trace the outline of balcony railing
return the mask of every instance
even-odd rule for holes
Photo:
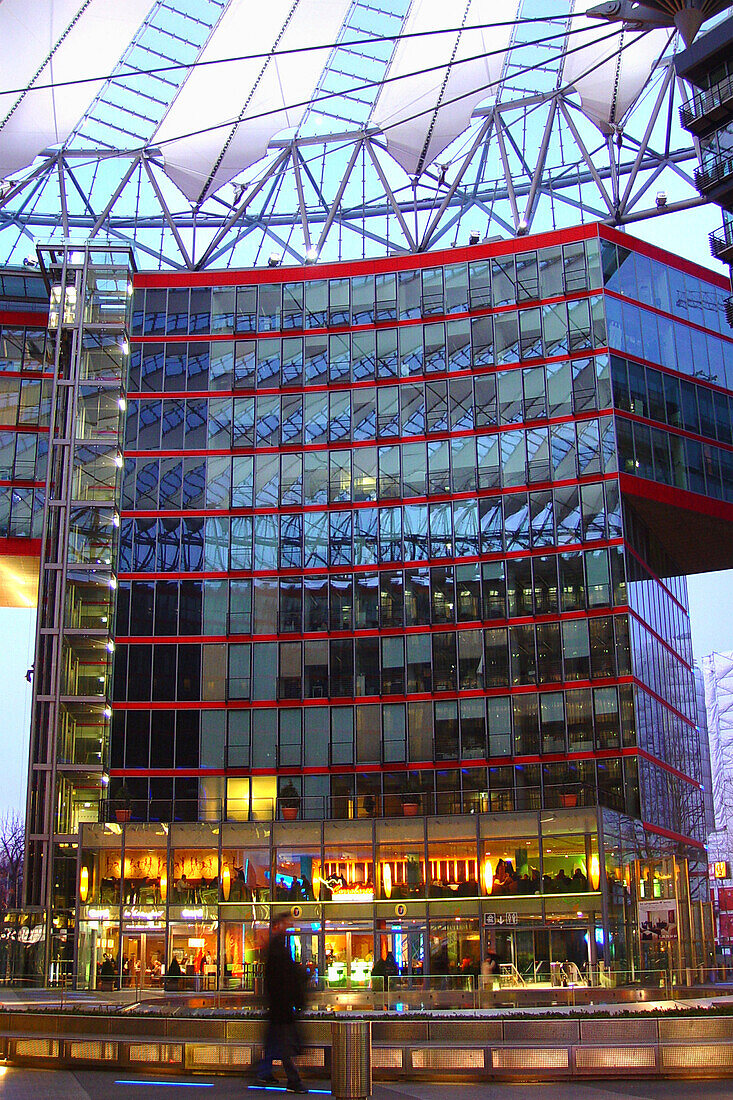
[[[730,327],[733,328],[733,296],[731,296],[726,299],[725,304],[725,312],[727,321]]]
[[[577,782],[568,782],[564,784],[488,790],[427,792],[423,791],[380,794],[332,795],[299,798],[201,799],[162,799],[122,801],[111,797],[100,802],[100,821],[120,824],[156,822],[237,822],[303,819],[307,820],[360,819],[402,816],[436,816],[583,807],[599,804],[624,811],[622,792]]]
[[[721,121],[730,113],[733,113],[733,77],[728,77],[710,89],[697,92],[680,107],[680,120],[683,128],[695,133],[699,133]]]
[[[720,229],[715,232],[709,234],[709,238],[712,255],[727,263],[733,262],[733,222],[723,222],[723,224]]]
[[[695,182],[699,191],[706,193],[723,184],[733,183],[733,156],[728,155],[716,157],[708,157],[705,164],[695,171]]]

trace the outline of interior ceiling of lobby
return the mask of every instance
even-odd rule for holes
[[[0,14],[3,61],[0,96],[0,263],[20,263],[49,240],[113,239],[134,244],[140,267],[255,266],[275,254],[285,263],[352,258],[469,243],[469,236],[510,236],[594,219],[621,224],[701,202],[694,185],[695,149],[679,125],[677,107],[686,94],[673,72],[672,57],[684,45],[672,27],[643,31],[588,17],[589,0],[317,0],[124,0],[2,0]]]
[[[0,607],[21,608],[27,609],[36,607],[37,603],[39,560],[38,554],[6,554],[0,550]]]

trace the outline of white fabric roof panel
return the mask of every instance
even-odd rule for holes
[[[296,127],[302,119],[349,9],[350,0],[232,0],[200,57],[201,62],[215,61],[240,53],[271,55],[220,65],[200,65],[189,76],[152,139],[162,150],[166,172],[190,201],[198,203],[264,156],[270,139],[281,130]],[[272,56],[271,51],[299,48],[306,52]],[[323,44],[323,49],[306,49]]]
[[[413,0],[402,33],[436,32],[401,40],[394,53],[382,88],[376,101],[371,122],[384,129],[387,149],[409,175],[416,175],[432,163],[453,140],[468,127],[473,109],[479,102],[493,98],[502,72],[513,28],[509,26],[480,26],[489,16],[499,24],[516,20],[521,0],[494,0],[490,7],[482,0]]]
[[[607,25],[588,20],[585,14],[587,9],[596,5],[597,0],[575,0],[574,12],[570,25],[569,49],[575,50],[566,57],[563,70],[563,82],[573,86],[579,95],[583,112],[602,132],[609,133],[635,102],[648,81],[673,32],[666,30],[652,30],[642,34],[634,30],[625,30],[609,36]]]
[[[38,153],[49,146],[64,143],[105,82],[101,80],[64,87],[31,90],[36,86],[108,73],[114,69],[151,8],[154,0],[1,0],[0,5],[0,42],[2,46],[2,88],[29,88],[23,93],[0,93],[0,178],[29,165]]]

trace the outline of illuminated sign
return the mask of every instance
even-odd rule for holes
[[[332,896],[333,900],[346,901],[372,901],[374,898],[374,892],[373,887],[352,885],[340,888],[336,888],[332,890]]]
[[[709,873],[710,877],[720,880],[729,878],[729,865],[727,861],[716,861],[716,862],[709,864]]]
[[[87,919],[95,921],[102,921],[110,919],[110,909],[94,909],[90,908],[87,912]]]
[[[491,927],[507,925],[518,925],[518,912],[509,912],[505,914],[484,913],[483,918],[484,927]]]
[[[133,907],[123,909],[123,919],[127,920],[142,921],[160,921],[164,919],[164,911],[160,910],[146,910]]]
[[[202,920],[204,916],[204,912],[203,908],[198,909],[184,908],[181,912],[181,918],[185,920]]]

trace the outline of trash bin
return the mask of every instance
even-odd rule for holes
[[[366,1100],[372,1092],[371,1047],[371,1022],[363,1020],[344,1020],[331,1023],[332,1042],[331,1057],[331,1070],[332,1096],[338,1100]]]

